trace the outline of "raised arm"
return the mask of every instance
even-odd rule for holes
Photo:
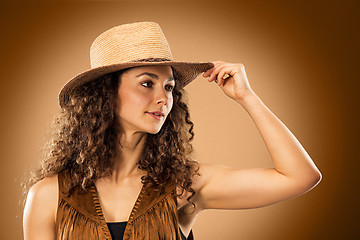
[[[57,177],[55,176],[53,177],[44,179],[35,184],[30,190],[28,194],[25,206],[23,217],[23,222],[24,240],[48,240],[55,239],[55,221],[57,208],[58,198],[58,188]]]
[[[225,94],[237,102],[246,110],[253,120],[263,139],[270,154],[275,167],[271,169],[234,169],[218,165],[206,164],[200,164],[200,171],[201,177],[197,180],[196,187],[200,190],[196,201],[201,209],[241,209],[261,207],[294,197],[310,190],[321,180],[321,174],[310,157],[297,139],[290,131],[265,105],[250,87],[245,71],[244,65],[240,64],[232,64],[218,61],[220,62],[214,62],[214,67],[203,74],[204,77],[208,77],[209,82],[216,81]],[[223,78],[228,75],[230,76],[224,80]]]

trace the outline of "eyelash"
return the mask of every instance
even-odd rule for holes
[[[153,84],[153,82],[151,81],[148,81],[141,83],[141,85],[147,88],[150,88]],[[168,91],[172,91],[174,88],[174,86],[173,86],[169,84],[165,86],[165,88],[168,87],[172,88],[170,90],[166,89]],[[152,85],[150,86],[146,86],[143,84],[147,84],[149,83]]]

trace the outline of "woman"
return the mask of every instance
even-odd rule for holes
[[[158,24],[149,22],[142,22],[117,26],[101,34],[93,43],[91,49],[91,60],[92,68],[69,81],[60,92],[59,101],[63,111],[58,121],[59,129],[58,134],[51,146],[48,157],[33,183],[28,195],[24,212],[24,235],[26,239],[192,239],[192,227],[198,215],[205,209],[245,209],[266,206],[301,194],[313,188],[321,179],[321,174],[299,142],[286,127],[263,103],[250,87],[243,65],[218,61],[210,63],[173,62],[169,46]],[[244,107],[254,121],[264,140],[274,163],[275,169],[233,169],[211,164],[194,162],[191,158],[193,132],[187,105],[183,98],[183,87],[191,82],[200,73],[211,82],[216,82],[226,95]]]

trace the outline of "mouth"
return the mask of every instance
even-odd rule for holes
[[[160,112],[145,112],[154,118],[158,120],[160,120],[166,115],[164,113]]]

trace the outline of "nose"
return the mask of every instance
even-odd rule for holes
[[[157,104],[162,104],[167,105],[168,101],[169,98],[165,89],[161,86],[160,86],[157,88],[155,100]]]

